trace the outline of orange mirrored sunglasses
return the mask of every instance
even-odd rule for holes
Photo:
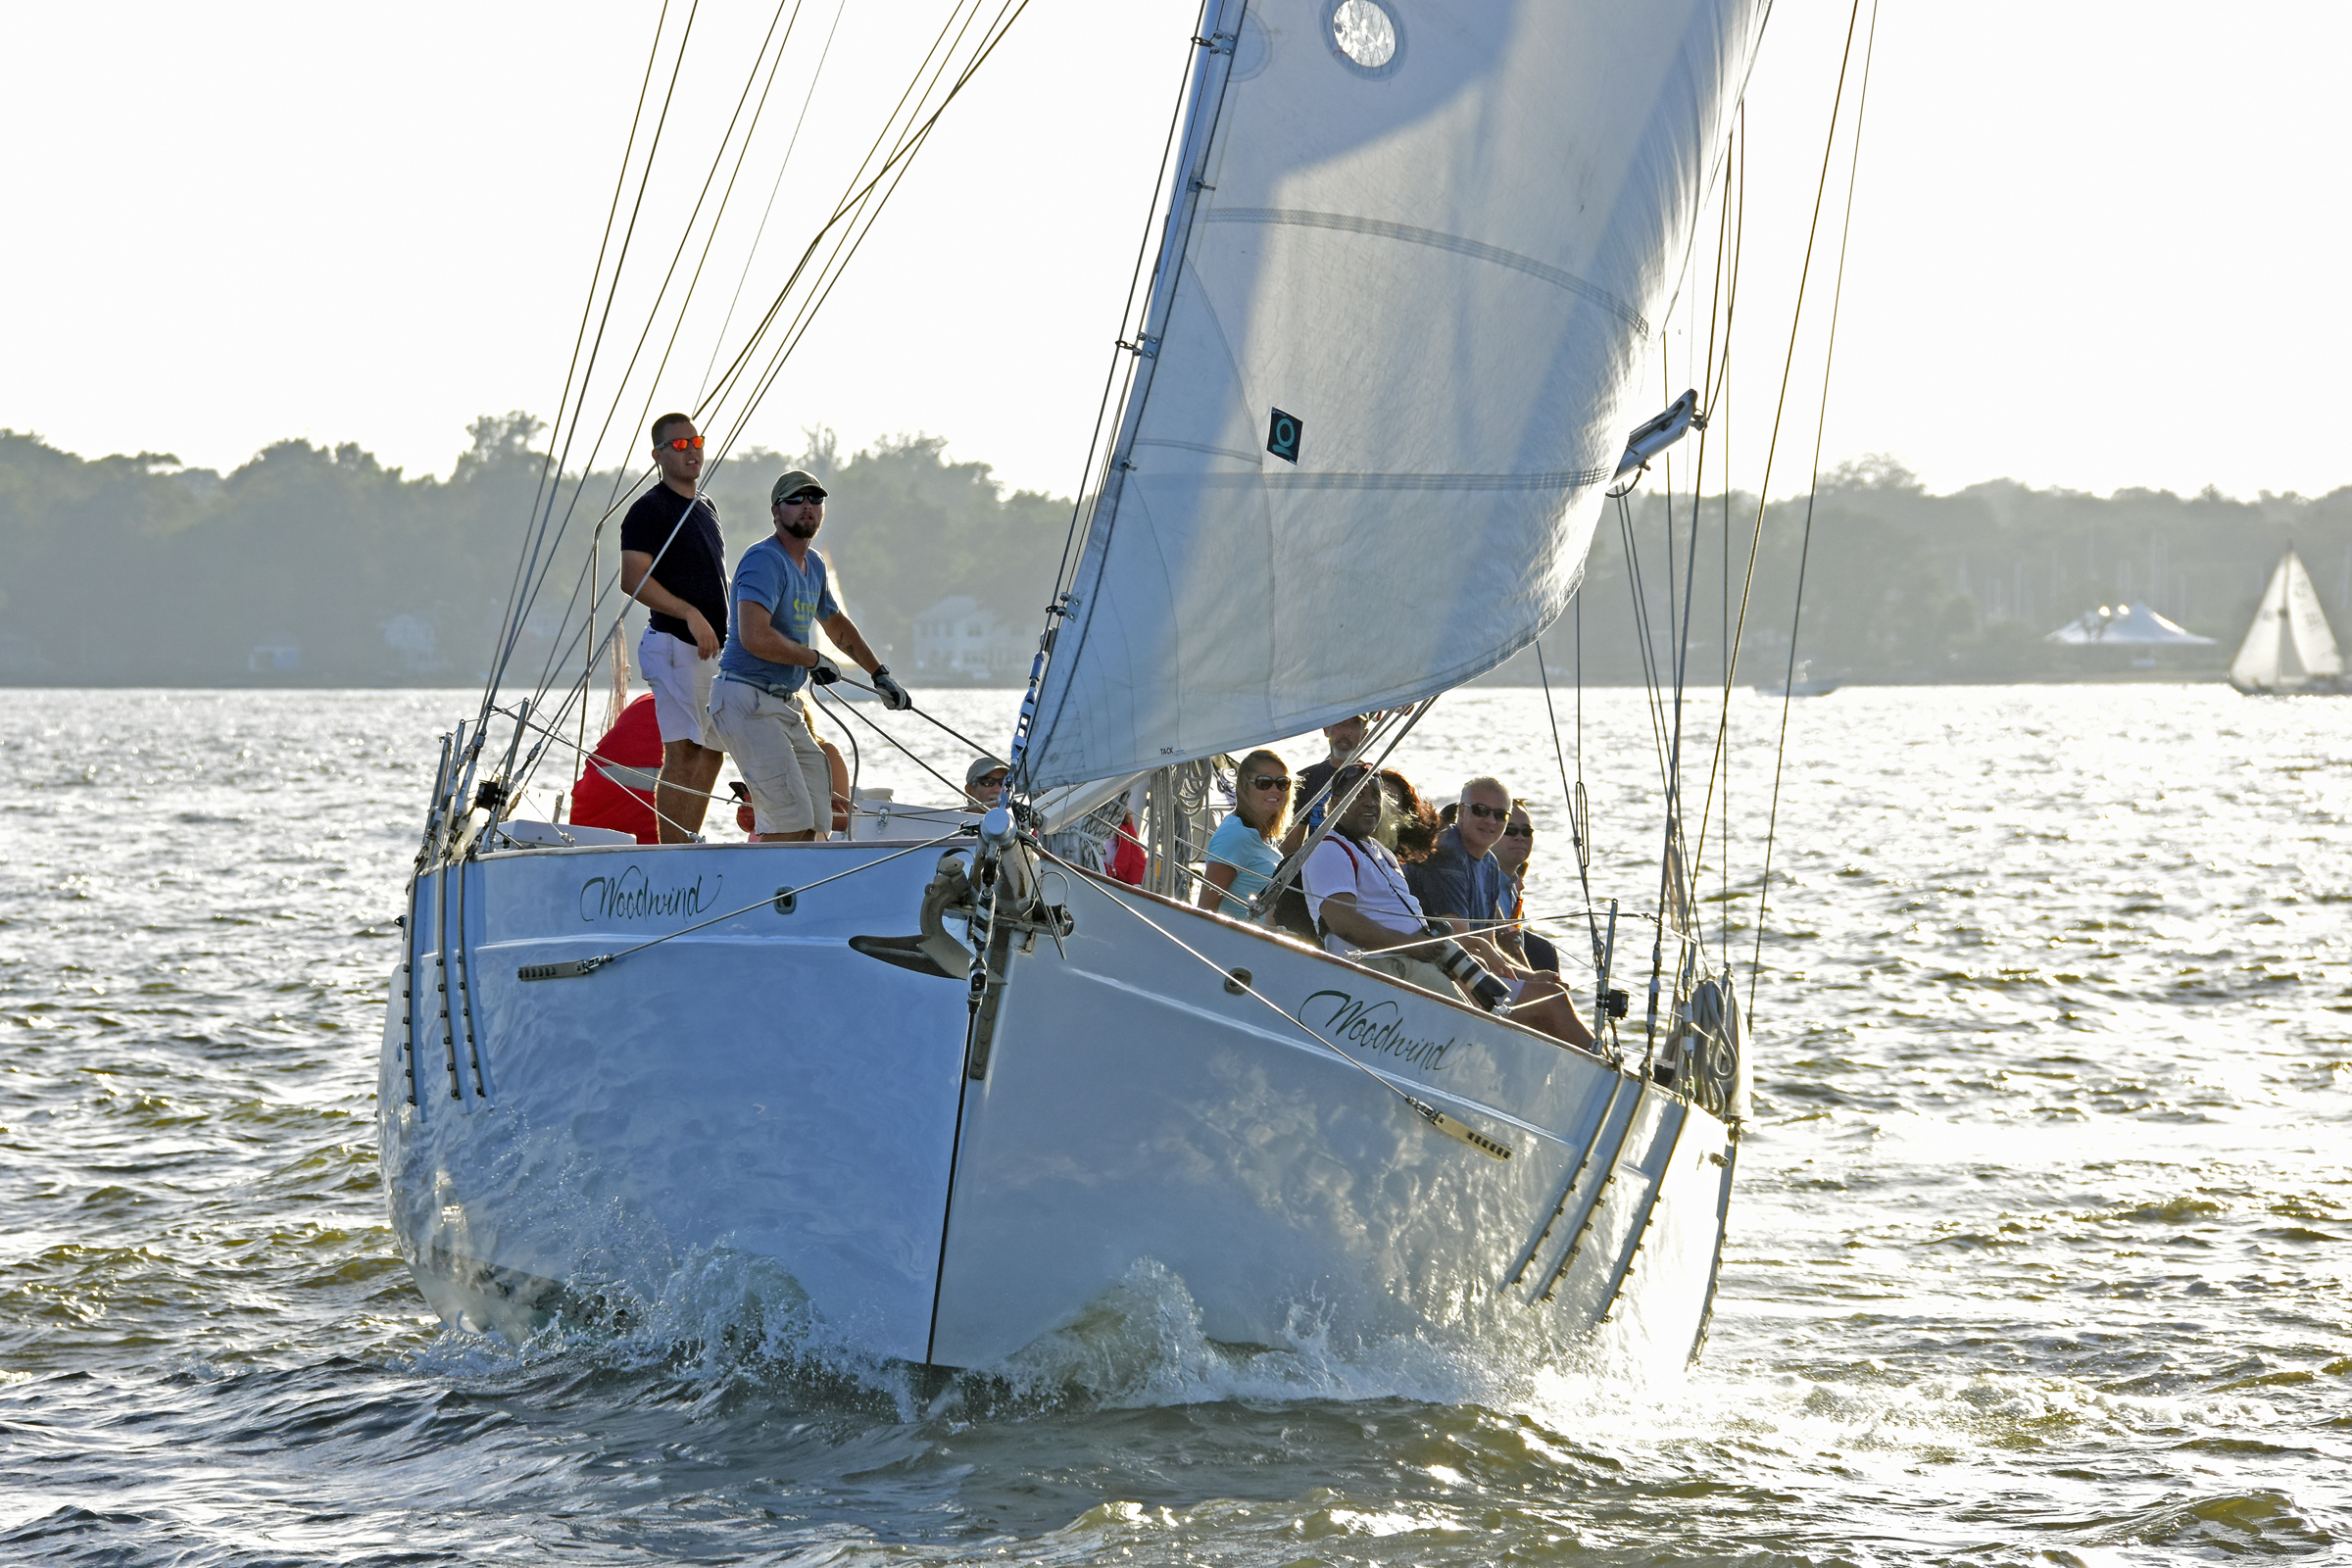
[[[673,438],[657,446],[665,446],[674,451],[699,450],[705,446],[704,438],[700,436]]]

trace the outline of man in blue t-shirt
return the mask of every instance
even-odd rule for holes
[[[874,688],[893,711],[912,709],[912,699],[883,665],[832,595],[826,563],[810,546],[821,525],[827,492],[812,474],[797,469],[783,474],[771,488],[772,536],[753,546],[737,564],[730,593],[733,614],[708,711],[752,795],[756,839],[767,841],[808,840],[832,817],[831,775],[824,754],[809,729],[800,695],[806,683],[828,684],[840,679],[840,668],[813,647],[813,628],[821,626],[833,643],[873,675]]]

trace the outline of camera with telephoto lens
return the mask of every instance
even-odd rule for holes
[[[1442,939],[1435,944],[1435,960],[1449,978],[1468,989],[1488,1010],[1495,1010],[1510,1001],[1511,989],[1507,983],[1489,972],[1465,950],[1434,923],[1425,927],[1429,934]]]

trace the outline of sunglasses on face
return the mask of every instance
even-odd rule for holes
[[[1525,839],[1532,840],[1533,834],[1532,826],[1522,824],[1509,826],[1504,829],[1502,836],[1506,838]]]
[[[673,451],[701,450],[705,444],[704,438],[699,436],[673,438],[665,442],[657,443],[657,450],[665,447]]]
[[[984,775],[975,782],[975,787],[984,788],[1001,788],[1008,781],[1008,774],[1001,772]]]
[[[822,504],[825,499],[824,493],[807,490],[802,490],[784,498],[780,504],[791,506],[809,504]]]
[[[1509,807],[1495,808],[1477,803],[1471,803],[1462,808],[1465,813],[1479,818],[1500,822],[1507,821],[1511,811]]]
[[[1260,790],[1274,789],[1286,792],[1291,788],[1292,780],[1286,776],[1259,774],[1251,777],[1250,781],[1252,788]]]

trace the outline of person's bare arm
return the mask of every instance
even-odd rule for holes
[[[735,612],[739,638],[746,651],[767,662],[813,667],[820,658],[814,649],[794,640],[774,626],[769,609],[749,598],[738,598]]]
[[[1212,911],[1222,910],[1225,904],[1225,893],[1230,890],[1236,878],[1237,867],[1232,863],[1212,859],[1205,863],[1201,878],[1203,886],[1197,900],[1199,907]]]
[[[650,553],[624,550],[621,554],[621,584],[625,594],[654,610],[683,619],[694,636],[699,659],[711,659],[720,651],[721,641],[703,613],[692,605],[669,591],[650,575],[654,561]]]
[[[845,612],[836,614],[821,623],[827,635],[833,643],[860,666],[870,673],[880,667],[881,662],[874,654],[855,624]]]

